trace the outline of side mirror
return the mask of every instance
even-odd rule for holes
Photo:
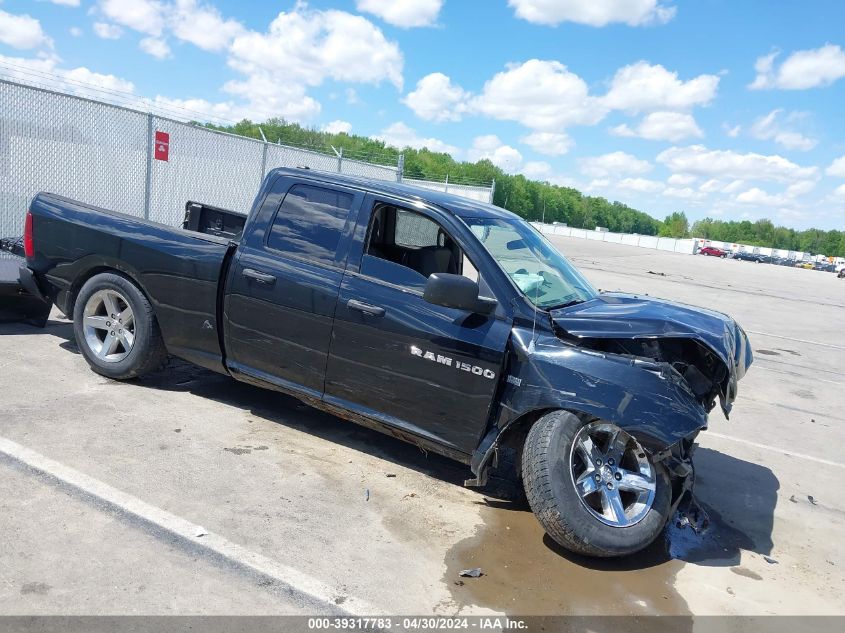
[[[495,300],[478,296],[479,288],[476,282],[461,275],[442,273],[433,273],[428,277],[423,296],[424,300],[432,304],[480,314],[488,314],[492,312],[497,304]]]

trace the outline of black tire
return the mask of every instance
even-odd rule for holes
[[[74,332],[78,348],[92,369],[97,373],[116,380],[125,380],[135,378],[159,369],[167,360],[167,353],[153,309],[148,300],[132,281],[116,273],[101,273],[91,278],[84,284],[76,298],[73,315]],[[105,289],[119,293],[131,308],[134,316],[134,341],[128,354],[123,359],[116,362],[108,362],[98,357],[86,338],[83,326],[85,306],[94,294]]]
[[[543,416],[532,426],[523,447],[522,476],[529,505],[548,535],[561,546],[577,554],[596,557],[612,557],[628,555],[644,549],[656,539],[667,523],[671,507],[671,485],[665,469],[659,465],[655,466],[656,484],[653,502],[650,510],[638,523],[623,527],[607,525],[594,516],[582,502],[573,482],[569,463],[573,443],[578,432],[587,422],[566,411],[554,411]]]

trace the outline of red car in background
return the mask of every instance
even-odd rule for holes
[[[727,256],[727,252],[721,249],[714,247],[707,246],[699,249],[699,254],[719,257],[723,258]]]

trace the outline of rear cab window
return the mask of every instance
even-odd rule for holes
[[[327,186],[298,183],[290,187],[274,216],[266,238],[266,247],[270,249],[322,264],[335,265],[339,247],[356,196],[351,192],[338,190]]]

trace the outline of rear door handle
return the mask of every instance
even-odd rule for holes
[[[242,271],[242,275],[247,278],[252,279],[264,284],[270,285],[274,284],[276,280],[275,276],[265,273],[249,268],[244,268]]]
[[[358,301],[354,299],[350,299],[346,304],[349,309],[358,311],[370,316],[379,317],[384,316],[385,312],[385,309],[381,307],[368,304]]]

